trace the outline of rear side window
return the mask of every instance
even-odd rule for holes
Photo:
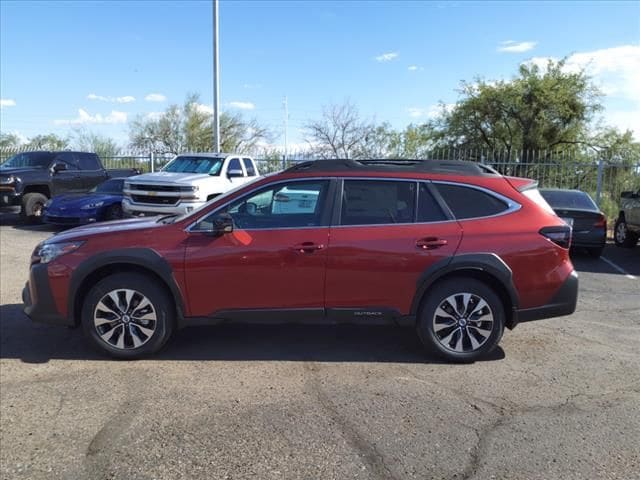
[[[365,225],[407,223],[413,222],[415,217],[416,183],[403,181],[345,180],[342,200],[341,215],[341,225]]]
[[[465,219],[492,216],[500,213],[506,210],[508,206],[505,202],[483,191],[474,188],[463,186],[446,184],[434,183],[438,191],[457,219]]]
[[[247,173],[247,176],[255,176],[256,174],[255,167],[254,169],[253,162],[248,158],[243,158],[244,165]]]
[[[434,222],[447,220],[447,218],[429,190],[426,184],[421,183],[419,188],[417,222]]]
[[[81,170],[100,170],[101,168],[100,163],[96,154],[89,154],[79,153],[81,154],[76,154],[79,160],[79,166]]]

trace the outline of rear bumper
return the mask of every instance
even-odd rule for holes
[[[571,242],[571,247],[582,248],[595,248],[604,247],[606,243],[606,232],[603,227],[602,229],[595,229],[590,231],[580,232],[573,232]]]
[[[578,294],[578,276],[576,272],[572,271],[558,291],[551,300],[545,305],[539,307],[516,310],[514,313],[514,325],[519,323],[537,320],[568,315],[572,314],[576,309]]]
[[[31,267],[29,279],[22,292],[22,298],[24,305],[24,313],[34,322],[58,325],[73,326],[74,323],[59,313],[57,310],[49,284],[47,264],[38,264]]]

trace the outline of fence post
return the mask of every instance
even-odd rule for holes
[[[596,204],[600,207],[601,202],[602,184],[603,176],[604,162],[603,158],[599,158],[598,162],[597,181],[596,200]]]
[[[150,164],[150,171],[153,173],[155,171],[155,167],[154,154],[152,151],[149,156]]]

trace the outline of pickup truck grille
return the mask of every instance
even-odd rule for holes
[[[159,192],[170,192],[191,191],[191,187],[186,187],[167,185],[161,185],[139,184],[131,183],[128,188],[132,190],[152,191]]]
[[[180,199],[179,197],[162,197],[158,196],[136,195],[131,195],[133,201],[137,203],[142,203],[158,205],[176,205]]]

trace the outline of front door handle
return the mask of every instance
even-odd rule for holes
[[[304,242],[294,246],[292,249],[299,253],[312,253],[318,250],[324,249],[324,244],[317,244],[313,242]]]
[[[440,248],[447,245],[449,241],[435,237],[425,237],[427,238],[420,239],[416,241],[416,247],[425,250],[431,250],[435,249]]]

